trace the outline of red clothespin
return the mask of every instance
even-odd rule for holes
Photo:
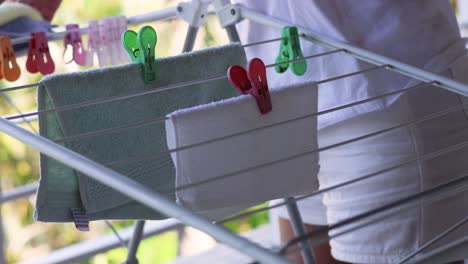
[[[7,81],[16,81],[20,76],[21,72],[20,68],[17,63],[15,53],[12,45],[11,40],[8,36],[0,36],[0,80],[3,76]]]
[[[253,58],[248,64],[247,71],[242,67],[237,65],[231,66],[228,70],[228,78],[232,85],[242,94],[250,94],[255,97],[259,109],[262,114],[266,114],[272,110],[272,106],[271,99],[267,82],[266,73],[266,69],[265,65],[262,60],[258,58]]]
[[[49,52],[48,42],[46,34],[43,32],[31,32],[31,38],[29,43],[29,47],[27,60],[26,65],[27,70],[32,73],[36,73],[39,72],[45,75],[48,74],[53,73],[55,69],[54,63]]]
[[[65,48],[64,55],[68,47],[68,45],[72,45],[73,55],[73,59],[67,63],[71,62],[73,60],[79,65],[84,66],[82,65],[86,65],[86,52],[83,45],[82,40],[81,34],[79,30],[79,25],[77,24],[68,24],[67,26],[66,24],[66,29],[67,33],[64,39]]]

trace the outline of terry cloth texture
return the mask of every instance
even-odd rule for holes
[[[101,130],[144,123],[147,125],[129,129],[65,141],[65,146],[129,177],[156,191],[169,190],[173,189],[175,184],[175,170],[167,147],[164,123],[155,121],[178,109],[216,101],[235,96],[236,92],[225,78],[219,80],[178,87],[120,100],[110,101],[62,111],[51,111],[40,115],[40,135],[49,139],[56,140]],[[39,111],[103,99],[140,93],[176,84],[226,75],[227,69],[233,64],[246,65],[244,50],[239,43],[226,46],[213,48],[156,60],[157,80],[148,84],[143,83],[140,65],[134,64],[75,73],[49,76],[42,80],[38,90]],[[106,219],[160,219],[164,217],[127,197],[44,155],[41,155],[41,176],[36,208],[36,219],[42,221],[62,222],[73,221],[68,208],[83,207],[91,220]],[[175,200],[175,194],[166,194],[169,198]]]
[[[181,189],[176,192],[178,204],[215,218],[256,204],[277,198],[306,194],[318,188],[317,174],[318,170],[318,153],[312,151],[317,150],[317,119],[315,115],[310,115],[317,112],[317,83],[310,82],[303,84],[299,84],[271,89],[271,94],[273,110],[265,115],[261,114],[254,98],[250,94],[191,108],[180,110],[171,114],[166,122],[169,149],[188,147],[171,153],[176,167],[176,187],[180,188],[190,184],[203,183],[186,189]],[[216,181],[205,182],[224,175],[232,175]],[[267,163],[269,166],[256,167]],[[199,144],[208,140],[208,144]],[[274,164],[269,164],[276,161],[281,161]],[[241,135],[234,136],[237,132]],[[197,145],[193,147],[186,146]]]

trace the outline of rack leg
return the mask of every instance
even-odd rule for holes
[[[198,31],[198,28],[190,25],[189,26],[186,36],[182,52],[184,52],[183,53],[192,51],[195,43]]]
[[[0,206],[0,264],[6,264],[7,262],[6,263],[5,246],[5,238],[3,226],[3,220],[1,212],[1,203]],[[1,189],[0,191],[1,193]]]
[[[306,233],[300,213],[296,201],[290,197],[285,199],[285,202],[287,202],[287,208],[293,230],[296,236],[300,236]],[[314,256],[313,255],[310,244],[308,240],[301,241],[301,254],[306,264],[315,264]]]
[[[229,39],[231,43],[234,42],[240,42],[240,38],[237,31],[236,27],[233,25],[225,27],[225,29],[227,33]]]
[[[129,243],[129,245],[127,257],[126,261],[121,264],[139,264],[138,260],[136,256],[139,245],[142,239],[143,234],[144,230],[145,221],[143,220],[138,220],[136,224],[135,225],[133,234],[132,238]]]
[[[240,42],[240,38],[239,36],[236,28],[235,25],[225,26],[224,28],[226,31],[229,39],[231,43],[236,42]],[[216,0],[213,2],[217,11],[223,7],[231,4],[231,1],[229,0]],[[236,10],[232,11],[235,12],[235,11]]]

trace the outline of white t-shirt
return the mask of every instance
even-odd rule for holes
[[[457,22],[448,0],[328,0],[238,0],[234,2],[240,3],[247,7],[291,23],[302,26],[316,32],[418,67],[423,67],[427,61],[460,38]],[[369,72],[319,85],[319,111],[401,89],[407,84],[410,78],[382,69]],[[283,74],[278,74],[272,69],[268,70],[269,83],[275,83],[279,86],[298,81],[321,80],[375,66],[356,60],[352,56],[342,53],[333,54],[307,60],[308,70],[304,76],[298,77],[289,70]],[[319,129],[355,116],[387,107],[395,101],[398,96],[394,96],[319,116]],[[280,30],[271,28],[247,20],[239,24],[239,32],[243,44],[280,37]],[[246,50],[248,57],[260,57],[267,64],[274,62],[279,52],[279,42],[253,46]],[[329,49],[305,40],[301,40],[303,56],[324,52]]]

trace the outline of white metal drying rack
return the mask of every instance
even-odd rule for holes
[[[288,263],[285,259],[210,222],[190,211],[180,207],[160,194],[153,191],[140,184],[85,157],[42,137],[33,134],[5,119],[0,117],[0,130],[14,138],[110,187],[151,208],[178,219],[187,224],[205,232],[217,240],[264,263]],[[234,25],[243,19],[249,19],[253,21],[280,29],[291,24],[245,8],[241,6],[229,4],[229,0],[194,0],[186,3],[182,3],[175,7],[138,16],[127,18],[130,25],[179,17],[189,22],[189,27],[183,50],[183,52],[192,50],[198,28],[204,23],[204,19],[208,13],[216,12],[222,25],[227,31],[230,41],[240,41]],[[459,82],[447,78],[403,63],[357,47],[312,32],[306,28],[298,27],[303,38],[323,46],[336,49],[332,52],[343,52],[363,61],[376,65],[375,69],[384,68],[421,81],[426,84],[434,85],[468,97],[468,86]],[[38,185],[30,185],[21,189],[18,193],[10,192],[10,196],[2,196],[3,201],[10,200],[33,191]],[[304,230],[301,230],[302,223],[298,217],[292,217],[296,235],[304,235]],[[366,71],[361,71],[317,82],[318,84],[361,73]],[[290,198],[285,202],[294,205],[289,208],[292,215],[297,214],[294,204],[297,199]],[[64,32],[48,34],[49,39],[56,39],[63,38]],[[304,250],[303,254],[308,263],[313,263],[310,252]],[[458,248],[461,242],[448,245],[446,250],[452,250]],[[13,44],[27,42],[30,38],[14,39]],[[9,89],[11,90],[37,86],[37,84],[22,86]],[[86,34],[86,27],[79,30]],[[326,55],[326,53],[311,57]],[[133,241],[139,241],[138,237]],[[211,5],[215,8],[210,9]],[[451,109],[444,112],[455,110]],[[362,177],[371,177],[367,175]]]

